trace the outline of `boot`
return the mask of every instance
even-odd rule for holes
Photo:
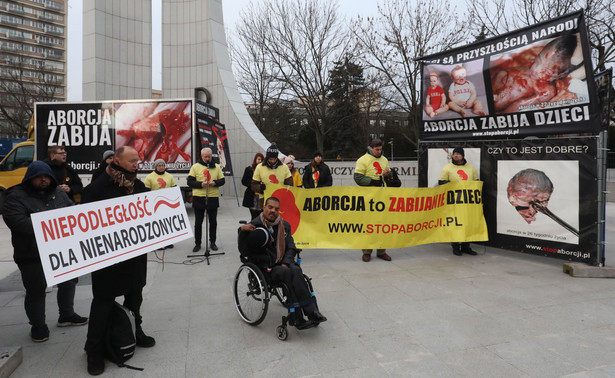
[[[141,327],[142,326],[137,326],[135,335],[136,339],[136,345],[140,347],[147,348],[153,347],[155,344],[155,340],[153,337],[145,335]]]

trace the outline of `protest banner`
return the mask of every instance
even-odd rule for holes
[[[98,167],[103,154],[106,150],[113,150],[122,146],[133,146],[139,154],[141,170],[154,170],[154,160],[161,159],[167,161],[167,170],[171,172],[188,172],[192,164],[193,144],[192,136],[193,124],[193,99],[179,99],[177,100],[144,100],[57,103],[35,103],[35,124],[36,156],[39,161],[47,156],[47,147],[54,145],[63,145],[69,154],[68,163],[80,174],[88,174]]]
[[[441,159],[435,156],[444,154],[454,146],[464,147],[467,156],[469,151],[476,151],[472,154],[473,164],[480,172],[480,176],[484,183],[483,194],[484,212],[489,232],[488,245],[521,252],[598,265],[600,261],[597,248],[598,202],[597,164],[595,159],[598,142],[598,137],[578,137],[574,138],[448,142],[420,142],[419,147],[420,166],[427,168],[419,171],[421,185],[430,184],[442,169]]]
[[[600,129],[600,105],[597,99],[593,78],[589,43],[583,13],[579,11],[548,21],[482,41],[418,59],[422,62],[422,118],[420,130],[420,140],[495,138],[522,138],[527,136],[582,133],[597,133]]]
[[[179,187],[165,189],[126,196],[59,209],[35,213],[31,216],[38,248],[48,286],[66,281],[157,249],[193,237],[191,228]]]
[[[330,248],[343,249],[384,248],[400,248],[429,243],[446,242],[487,241],[487,229],[483,215],[482,182],[476,181],[446,184],[435,188],[332,187],[309,189],[272,185],[268,185],[265,191],[265,197],[277,197],[280,201],[280,213],[284,220],[290,223],[296,247],[306,249]]]

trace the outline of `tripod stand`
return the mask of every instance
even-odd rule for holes
[[[210,265],[209,257],[217,255],[224,255],[224,252],[210,253],[210,246],[208,237],[209,235],[209,224],[208,220],[209,216],[209,210],[208,206],[209,200],[209,192],[210,182],[211,176],[207,167],[205,173],[206,178],[205,207],[205,211],[204,215],[205,221],[205,250],[204,254],[188,255],[187,258],[199,257],[203,257],[207,260],[207,265]]]

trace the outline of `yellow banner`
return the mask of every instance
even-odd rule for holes
[[[265,193],[266,198],[273,196],[280,200],[280,212],[284,220],[290,223],[296,247],[306,249],[356,249],[379,248],[400,248],[423,244],[442,242],[471,242],[488,240],[488,233],[483,214],[482,181],[465,181],[451,183],[431,188],[330,187],[307,189],[268,184]]]

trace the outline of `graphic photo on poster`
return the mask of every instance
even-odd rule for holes
[[[456,146],[451,145],[450,147],[440,148],[428,148],[428,170],[427,174],[428,186],[431,187],[437,186],[443,167],[452,161],[451,155],[452,157],[453,150]],[[479,181],[480,179],[480,170],[481,148],[464,148],[465,156],[466,161],[474,166],[478,176]]]
[[[496,114],[503,114],[589,103],[589,96],[580,37],[578,33],[568,33],[554,38],[542,40],[514,50],[491,57],[489,71],[493,96],[494,106]]]
[[[192,106],[190,101],[179,101],[177,102],[139,102],[115,103],[115,109],[116,146],[132,146],[138,151],[141,165],[140,169],[153,169],[153,162],[158,159],[162,159],[170,164],[169,169],[176,169],[183,168],[190,165],[192,152],[191,139],[191,131],[192,127],[191,118]]]
[[[538,239],[573,244],[579,244],[579,170],[578,161],[557,160],[549,161],[525,160],[499,160],[497,164],[497,233],[533,239]]]
[[[448,119],[488,115],[488,110],[485,87],[483,76],[483,60],[479,59],[462,64],[450,65],[432,64],[423,73],[423,98],[425,102],[423,106],[423,119]]]

